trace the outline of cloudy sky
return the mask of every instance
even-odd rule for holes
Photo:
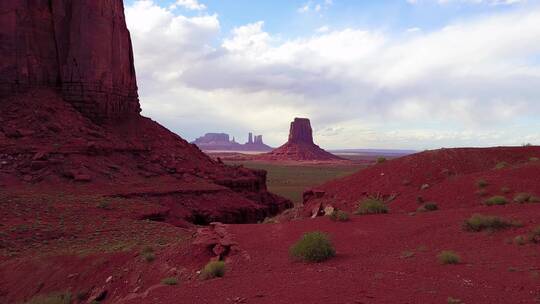
[[[207,132],[226,132],[244,142],[249,131],[264,135],[265,142],[276,147],[286,141],[289,122],[295,117],[310,117],[318,144],[327,148],[410,148],[417,149],[464,146],[518,145],[528,142],[540,144],[540,0],[288,0],[126,0],[126,15],[135,50],[135,59],[143,114],[153,118],[190,141]]]

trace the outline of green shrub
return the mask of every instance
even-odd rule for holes
[[[492,230],[490,231],[506,229],[512,227],[519,226],[520,224],[516,222],[510,221],[499,217],[493,216],[489,216],[478,214],[474,214],[468,219],[464,221],[463,225],[463,229],[467,231],[478,232],[485,230]]]
[[[367,199],[363,201],[362,201],[359,206],[355,214],[359,214],[363,215],[370,214],[381,214],[388,213],[388,208],[383,201],[375,199]]]
[[[448,297],[447,300],[447,304],[462,304],[463,302],[459,299],[454,298],[450,297]]]
[[[536,162],[540,160],[540,158],[536,157],[533,157],[529,158],[529,161],[534,162]]]
[[[502,193],[507,194],[511,192],[511,189],[508,187],[502,187],[501,190]]]
[[[438,210],[438,205],[435,203],[426,203],[417,209],[417,212],[427,212],[434,211]]]
[[[332,221],[336,221],[343,222],[349,221],[349,215],[347,212],[339,210],[334,210],[329,216]]]
[[[525,203],[535,203],[540,202],[540,197],[535,196],[529,193],[517,193],[514,198],[514,202],[522,204]]]
[[[178,279],[175,277],[167,277],[169,278],[165,278],[160,282],[165,285],[173,286],[178,284]]]
[[[520,236],[516,236],[513,240],[513,243],[517,245],[525,245],[527,243],[527,239],[523,236],[519,235]]]
[[[533,228],[529,234],[528,235],[528,240],[531,242],[536,243],[540,243],[540,226],[536,226],[538,227]]]
[[[460,263],[461,259],[459,255],[453,251],[445,250],[446,251],[442,251],[438,254],[437,258],[440,263],[444,265],[451,264],[456,264]]]
[[[503,196],[494,196],[484,201],[484,204],[488,206],[497,205],[504,205],[508,203],[508,200]]]
[[[488,195],[488,191],[485,189],[480,189],[476,191],[476,194],[481,197],[487,196]]]
[[[222,261],[212,261],[205,265],[205,266],[201,272],[201,278],[205,280],[224,276],[226,271],[225,263]]]
[[[488,186],[490,184],[484,179],[478,179],[476,183],[477,187],[482,188],[484,188]]]
[[[414,251],[406,250],[408,251],[404,251],[401,253],[401,257],[405,259],[411,258],[415,256],[415,252]]]
[[[98,203],[96,207],[100,209],[107,210],[112,210],[112,207],[110,201],[107,200],[103,200]]]
[[[376,161],[378,163],[376,164],[381,164],[387,161],[388,160],[384,157],[378,157]]]
[[[24,303],[27,304],[70,304],[72,300],[72,298],[71,293],[67,292],[68,293],[57,293],[44,296],[40,295],[37,296],[33,298],[26,302]]]
[[[495,169],[499,170],[504,168],[508,166],[508,163],[504,162],[500,162],[496,164]]]
[[[141,252],[141,256],[145,262],[151,262],[155,260],[155,256],[153,248],[149,246],[147,246],[143,248]]]
[[[328,235],[321,232],[317,231],[304,234],[290,249],[290,255],[294,258],[310,262],[321,262],[335,256],[335,251]]]

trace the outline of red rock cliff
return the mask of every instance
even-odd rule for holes
[[[306,143],[313,144],[312,127],[311,129],[310,120],[306,118],[295,118],[293,122],[291,122],[289,136],[289,140],[288,138],[289,143]]]
[[[36,87],[53,87],[58,89],[66,100],[70,102],[87,117],[94,120],[123,118],[140,112],[130,36],[126,26],[122,0],[1,0],[0,6],[0,98]]]
[[[127,29],[121,0],[0,0],[0,190],[13,190],[34,186],[51,192],[66,191],[72,194],[89,193],[110,197],[139,198],[162,208],[159,214],[146,215],[140,218],[157,218],[176,225],[184,225],[186,221],[201,224],[217,221],[228,222],[256,222],[291,206],[291,202],[268,192],[266,188],[266,172],[231,166],[214,162],[197,148],[152,120],[139,115],[140,111],[130,35]]]

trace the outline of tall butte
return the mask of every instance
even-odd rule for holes
[[[261,156],[262,159],[272,160],[295,161],[330,161],[343,160],[343,159],[324,150],[314,143],[313,138],[313,134],[310,122],[310,120],[306,118],[295,118],[292,123],[291,121],[288,142],[269,153]]]
[[[32,0],[1,0],[0,8],[0,189],[14,191],[33,188],[49,192],[88,193],[95,195],[120,197],[151,202],[156,206],[152,212],[141,217],[156,218],[179,225],[188,222],[203,224],[213,221],[234,222],[254,222],[291,206],[290,202],[266,191],[266,172],[230,167],[213,161],[194,146],[150,119],[141,117],[131,40],[126,25],[122,0]]]

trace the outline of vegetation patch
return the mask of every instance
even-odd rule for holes
[[[329,216],[332,221],[345,222],[349,221],[350,218],[348,213],[344,211],[340,210],[334,210]]]
[[[507,162],[500,162],[496,164],[495,169],[498,170],[505,168],[509,165],[508,164]]]
[[[484,197],[488,195],[488,193],[487,189],[480,189],[476,191],[476,194],[481,197]]]
[[[536,203],[540,202],[540,197],[534,195],[530,193],[520,193],[516,194],[513,200],[514,200],[514,202],[522,204],[525,203]]]
[[[142,257],[144,261],[149,262],[149,263],[154,261],[156,257],[155,256],[153,248],[149,246],[147,246],[143,248],[141,252],[141,257]]]
[[[529,234],[528,236],[528,240],[533,243],[540,244],[540,226],[536,226],[538,227],[533,228]]]
[[[490,198],[485,200],[484,203],[484,204],[488,206],[499,205],[504,205],[508,203],[508,200],[503,196],[494,196]]]
[[[517,245],[520,245],[521,246],[526,244],[527,242],[527,238],[523,236],[519,235],[520,236],[516,236],[513,240],[513,243]]]
[[[490,184],[484,179],[481,179],[477,180],[476,184],[478,188],[484,188],[488,186]]]
[[[453,251],[448,250],[442,251],[437,255],[438,262],[444,265],[458,264],[461,262],[461,258],[458,254]]]
[[[301,260],[311,262],[322,262],[331,258],[335,256],[336,253],[328,235],[322,232],[316,231],[315,232],[305,233],[290,249],[290,255],[295,258]]]
[[[448,297],[447,300],[447,304],[462,304],[463,302],[459,299],[451,297]]]
[[[537,162],[540,161],[540,158],[536,157],[533,157],[529,158],[529,161],[533,162]]]
[[[27,304],[70,304],[72,300],[72,298],[71,293],[67,292],[68,293],[59,293],[47,295],[43,296],[43,295],[39,296],[39,295],[33,298],[26,302],[24,303]]]
[[[219,277],[223,277],[225,274],[226,270],[225,263],[222,261],[212,261],[205,265],[205,266],[201,272],[201,279],[206,280]]]
[[[378,163],[376,164],[381,164],[387,161],[388,160],[384,157],[378,157],[376,161]]]
[[[502,187],[501,190],[502,193],[507,194],[511,192],[511,189],[508,187]]]
[[[517,222],[508,220],[495,216],[489,216],[478,214],[474,214],[468,219],[464,221],[463,226],[464,230],[474,232],[478,232],[486,230],[494,231],[497,230],[501,230],[513,227],[520,226],[521,224]]]
[[[175,277],[167,277],[169,278],[165,278],[160,282],[165,285],[173,286],[178,284],[178,279]]]
[[[365,215],[368,214],[383,214],[388,213],[388,208],[385,203],[381,200],[375,199],[371,199],[371,198],[365,200],[361,202],[355,214]]]
[[[417,209],[417,212],[428,212],[435,211],[439,209],[437,204],[432,202],[431,202],[423,205]]]
[[[406,259],[411,258],[415,256],[415,252],[411,250],[408,250],[401,253],[401,258]]]

